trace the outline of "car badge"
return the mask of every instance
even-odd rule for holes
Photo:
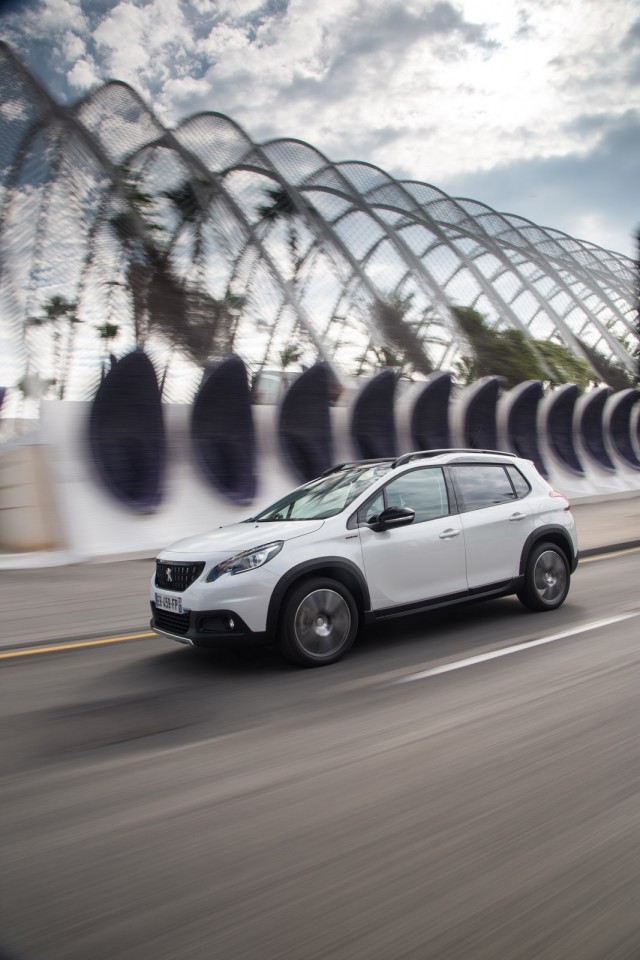
[[[166,570],[166,575],[168,583],[169,582],[173,582],[172,577],[172,570],[169,566]]]

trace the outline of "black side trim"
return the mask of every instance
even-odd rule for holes
[[[431,599],[381,609],[370,613],[365,618],[367,623],[428,611],[434,609],[487,598],[504,596],[515,593],[521,584],[523,578],[519,577],[505,581]]]
[[[559,539],[564,549],[569,565],[571,574],[575,571],[578,563],[578,556],[574,554],[572,542],[565,528],[559,525],[548,525],[544,527],[535,529],[527,538],[523,547],[520,563],[520,574],[524,575],[528,556],[534,544],[542,540],[549,539],[553,542],[558,542]]]
[[[300,579],[329,570],[345,573],[356,581],[361,594],[362,602],[362,608],[366,616],[371,607],[369,591],[364,575],[358,566],[352,562],[341,557],[334,557],[330,556],[318,558],[299,564],[286,573],[277,584],[271,596],[267,618],[267,634],[272,637],[276,636],[281,607],[285,595],[291,586]]]

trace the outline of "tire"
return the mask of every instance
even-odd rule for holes
[[[536,545],[529,555],[526,566],[524,583],[517,595],[519,600],[528,608],[535,611],[546,611],[556,609],[564,602],[570,588],[570,573],[567,560],[561,548],[554,544],[546,542]]]
[[[340,659],[351,649],[358,629],[358,611],[353,597],[348,589],[333,579],[323,577],[303,581],[293,588],[284,602],[280,622],[280,650],[285,658],[297,664],[311,667],[327,665]]]

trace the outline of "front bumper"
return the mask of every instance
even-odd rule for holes
[[[265,645],[270,641],[266,632],[257,632],[250,629],[242,618],[232,610],[186,611],[182,614],[173,613],[163,610],[156,609],[155,603],[151,601],[151,617],[150,626],[156,632],[182,643],[199,647],[213,647],[222,645],[253,646]]]

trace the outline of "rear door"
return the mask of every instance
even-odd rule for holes
[[[524,477],[511,465],[480,463],[450,465],[449,469],[456,492],[464,534],[467,586],[472,589],[509,580],[518,575],[523,545],[533,528],[533,512],[527,499],[530,489]],[[513,483],[510,475],[515,470]]]

